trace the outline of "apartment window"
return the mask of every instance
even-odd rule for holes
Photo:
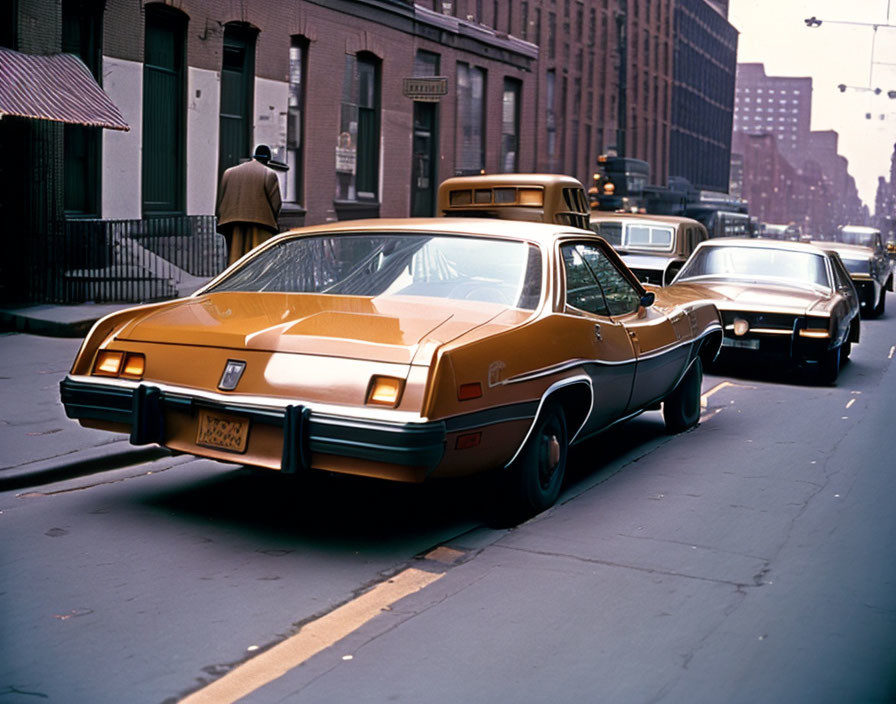
[[[307,80],[306,70],[309,41],[301,36],[292,37],[289,53],[289,84],[287,122],[287,151],[286,158],[289,169],[286,174],[286,192],[284,200],[289,202],[300,203],[304,201],[303,182],[304,154],[304,122]]]
[[[521,35],[523,39],[528,41],[529,37],[529,1],[524,1],[520,3],[521,29]]]
[[[484,170],[484,144],[485,88],[486,74],[485,70],[459,61],[457,65],[457,127],[456,156],[455,160],[457,175],[479,174]]]
[[[185,63],[184,59],[187,19],[181,12],[157,3],[146,5],[143,89],[142,164],[142,194],[144,215],[159,215],[180,214],[184,212],[185,178],[184,134],[185,130]]]
[[[551,69],[546,72],[546,85],[545,94],[546,102],[546,129],[548,166],[551,171],[556,170],[556,150],[557,146],[556,133],[557,128],[556,123],[555,98],[556,84],[556,74],[554,69]]]
[[[98,217],[100,213],[99,195],[100,187],[101,129],[65,123],[63,130],[64,158],[64,208],[66,217]],[[77,55],[86,65],[99,84],[102,80],[101,64],[102,4],[87,0],[66,0],[62,6],[63,29],[62,34],[62,50]]]
[[[500,169],[504,172],[516,172],[518,168],[520,110],[521,81],[505,77],[502,104],[502,124]]]
[[[356,55],[346,55],[339,131],[336,150],[337,200],[362,201],[375,201],[378,196],[380,112],[379,61],[374,56],[364,53]]]
[[[548,36],[547,40],[548,50],[548,59],[553,60],[555,56],[556,34],[556,14],[553,12],[548,12]]]

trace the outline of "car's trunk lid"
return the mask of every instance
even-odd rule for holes
[[[399,297],[376,299],[362,297],[283,293],[253,293],[227,292],[188,298],[154,310],[128,324],[117,336],[119,340],[342,357],[394,363],[427,363],[438,346],[487,323],[507,308],[503,305],[424,298]]]

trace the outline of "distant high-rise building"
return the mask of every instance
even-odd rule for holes
[[[779,152],[796,166],[800,166],[799,161],[804,156],[809,145],[811,110],[812,79],[807,77],[778,77],[766,75],[763,64],[754,63],[738,64],[735,97],[733,131],[753,135],[769,134],[775,136]]]

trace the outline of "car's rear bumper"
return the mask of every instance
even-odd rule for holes
[[[853,280],[859,299],[861,311],[864,312],[873,310],[879,301],[882,285],[872,279],[854,279]]]
[[[114,381],[68,376],[60,384],[61,399],[68,417],[96,426],[129,430],[131,443],[139,445],[155,443],[200,455],[242,463],[276,467],[285,472],[299,472],[312,465],[311,457],[348,458],[370,464],[378,464],[399,468],[395,478],[423,479],[439,464],[445,451],[446,425],[444,421],[393,421],[318,410],[279,399],[245,401],[236,397],[232,399],[149,383]],[[210,449],[197,445],[195,436],[198,416],[202,409],[246,420],[250,425],[249,449],[243,453]]]

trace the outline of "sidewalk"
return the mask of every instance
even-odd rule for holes
[[[104,304],[87,303],[75,305],[33,305],[11,306],[0,308],[0,332],[17,332],[54,337],[84,337],[95,322],[106,315],[139,304],[129,303],[114,303]]]

